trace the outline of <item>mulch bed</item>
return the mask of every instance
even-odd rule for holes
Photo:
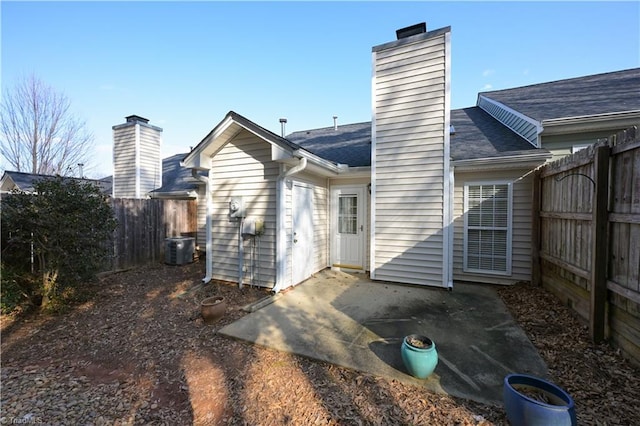
[[[268,295],[265,290],[222,283],[214,284],[184,298],[177,297],[203,278],[203,264],[197,263],[183,267],[155,265],[107,276],[91,288],[96,291],[92,299],[59,316],[33,314],[18,316],[2,316],[2,423],[79,424],[113,425],[144,424],[173,425],[256,424],[351,425],[369,424],[462,425],[507,425],[503,406],[490,406],[429,392],[424,389],[218,336],[215,331],[246,314],[241,308]],[[569,392],[576,402],[579,424],[640,424],[640,412],[635,405],[640,399],[639,371],[606,345],[590,345],[586,328],[571,312],[543,290],[527,284],[495,288],[548,364],[551,380]],[[200,319],[198,301],[215,294],[227,298],[228,311],[220,321],[209,326]]]

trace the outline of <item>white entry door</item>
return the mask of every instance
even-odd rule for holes
[[[311,276],[314,271],[315,260],[314,241],[313,212],[313,192],[312,188],[301,184],[294,183],[292,197],[293,195],[292,242],[292,284],[297,284]]]
[[[366,240],[365,213],[365,188],[361,186],[332,187],[332,266],[348,269],[364,270],[365,244]]]

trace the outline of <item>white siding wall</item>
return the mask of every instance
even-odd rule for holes
[[[135,164],[135,125],[114,129],[113,134],[114,145],[113,150],[114,160],[113,158],[114,170],[113,193],[115,198],[131,198],[135,197],[135,177],[136,179],[135,167],[131,167]]]
[[[446,168],[445,159],[445,124],[448,120],[447,99],[449,91],[447,79],[448,30],[408,44],[391,44],[390,48],[373,49],[374,75],[373,89],[375,142],[373,160],[374,191],[372,195],[374,214],[372,269],[375,279],[438,286],[443,286],[444,269],[443,216]]]
[[[531,258],[532,174],[527,170],[493,172],[455,172],[454,214],[454,263],[453,272],[455,281],[466,281],[497,284],[511,284],[518,281],[531,281]],[[502,180],[513,182],[512,274],[508,277],[497,275],[465,273],[463,269],[464,214],[463,210],[464,202],[464,188],[465,182],[480,182],[489,180],[494,181]]]
[[[160,149],[161,145],[161,129],[140,123],[132,122],[114,127],[113,134],[114,143],[113,152],[114,173],[113,196],[117,198],[145,198],[149,192],[161,186],[162,184]]]
[[[260,254],[256,255],[255,284],[272,288],[275,281],[276,182],[279,171],[278,164],[271,161],[271,145],[244,131],[219,151],[212,160],[213,179],[212,183],[213,203],[212,229],[213,239],[213,278],[237,282],[238,278],[238,236],[239,224],[237,220],[228,218],[230,197],[242,196],[247,216],[264,219],[265,233],[260,238]],[[244,242],[245,252],[245,266],[249,269],[250,263],[251,243],[249,239]],[[249,283],[249,274],[247,273],[243,282]]]
[[[161,132],[140,124],[140,149],[139,153],[140,181],[140,196],[145,197],[149,192],[162,186],[161,171],[161,155],[160,151],[161,145]]]

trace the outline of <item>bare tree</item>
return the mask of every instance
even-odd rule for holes
[[[55,90],[33,75],[22,80],[11,90],[5,91],[0,109],[0,152],[15,171],[43,174],[53,174],[66,175],[68,170],[73,170],[78,163],[88,163],[89,155],[94,139],[93,134],[87,130],[85,122],[73,115],[70,108],[71,104],[66,95]]]

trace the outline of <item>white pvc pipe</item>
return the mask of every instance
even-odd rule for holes
[[[199,175],[197,170],[192,169],[192,176],[198,180],[205,183],[206,203],[207,208],[206,213],[206,231],[205,235],[206,245],[206,274],[202,281],[205,284],[211,281],[212,277],[213,250],[212,237],[212,227],[211,218],[213,211],[213,207],[210,183],[212,171],[208,169],[208,176],[204,177]]]

